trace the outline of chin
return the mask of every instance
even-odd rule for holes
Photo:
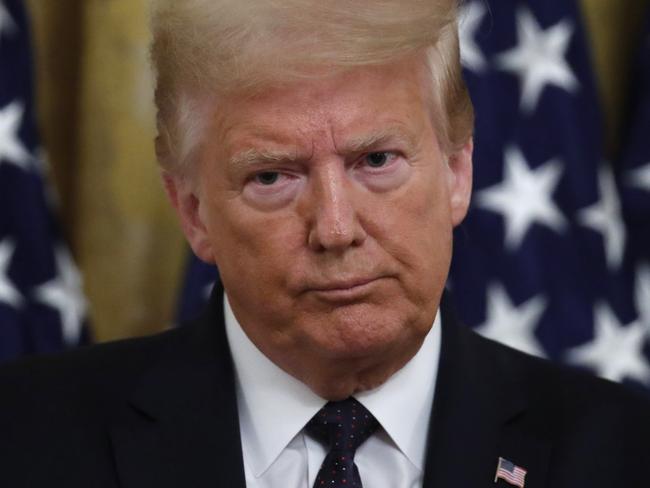
[[[412,314],[401,313],[394,309],[386,310],[382,307],[359,305],[333,311],[318,324],[314,324],[312,339],[314,344],[314,351],[323,355],[332,360],[365,360],[369,362],[375,362],[380,359],[399,355],[400,351],[409,350],[412,344],[421,342],[429,328],[418,327],[419,323]]]
[[[325,342],[321,342],[317,345],[317,349],[321,351],[322,356],[326,359],[333,361],[362,361],[366,360],[369,362],[376,358],[380,358],[389,353],[391,347],[396,341],[384,341],[380,340],[366,341],[359,341],[354,340],[343,343],[339,342],[333,343],[331,341]]]

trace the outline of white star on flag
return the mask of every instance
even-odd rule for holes
[[[17,308],[21,306],[23,302],[23,297],[8,276],[8,271],[15,249],[15,243],[8,238],[7,238],[0,242],[0,302],[8,305],[14,308]]]
[[[205,286],[203,291],[203,295],[206,300],[209,299],[212,292],[216,283],[216,282],[213,281],[206,285]]]
[[[571,349],[568,353],[567,358],[569,362],[593,368],[602,377],[614,381],[621,381],[626,378],[630,378],[645,384],[650,384],[650,367],[644,355],[643,350],[648,331],[640,321],[635,321],[625,327],[620,323],[608,305],[602,303],[595,306],[595,325],[594,329],[595,335],[594,340]]]
[[[628,185],[629,186],[641,189],[650,192],[650,161],[648,163],[638,168],[628,171],[626,175],[625,180]]]
[[[626,231],[622,216],[621,207],[616,184],[612,171],[605,165],[601,165],[598,174],[598,181],[600,200],[591,206],[580,211],[578,218],[581,224],[602,234],[606,253],[607,264],[610,269],[619,269],[624,259],[626,236]]]
[[[61,247],[57,247],[55,254],[57,273],[54,279],[38,287],[35,292],[36,298],[41,302],[58,310],[61,318],[63,339],[66,343],[72,345],[77,344],[80,337],[87,306],[82,290],[82,282],[79,273],[70,256],[68,251]]]
[[[526,8],[520,7],[517,13],[517,20],[518,46],[497,56],[497,65],[502,69],[518,75],[522,83],[521,102],[521,107],[528,114],[534,112],[544,89],[548,85],[554,85],[569,92],[575,91],[579,85],[578,81],[567,62],[565,57],[574,29],[569,20],[564,20],[546,30],[542,29],[530,11]]]
[[[9,34],[15,32],[16,28],[16,25],[3,3],[4,2],[0,1],[0,43],[2,42],[2,38],[4,34]]]
[[[641,321],[646,327],[650,335],[650,264],[644,264],[639,267],[636,272],[635,287],[635,301],[638,314]]]
[[[566,220],[558,207],[553,201],[552,196],[559,182],[563,169],[561,163],[555,160],[550,160],[533,170],[530,169],[521,151],[516,146],[509,146],[505,152],[505,175],[501,183],[480,191],[476,194],[476,203],[481,207],[502,214],[505,220],[505,245],[508,250],[514,250],[520,246],[527,232],[534,223],[542,224],[558,232],[563,231],[566,226]]]
[[[480,47],[475,41],[475,37],[486,13],[487,9],[482,2],[471,2],[463,5],[459,14],[459,32],[461,56],[461,61],[464,67],[476,72],[481,72],[485,70],[487,66],[485,58]]]
[[[24,107],[22,103],[14,101],[0,110],[0,165],[4,161],[14,164],[23,169],[27,169],[31,157],[29,153],[18,136],[18,132],[22,123],[22,119],[24,114]]]
[[[535,335],[535,330],[542,315],[546,308],[547,301],[541,296],[534,296],[518,306],[513,304],[504,288],[500,284],[492,283],[487,289],[486,321],[475,330],[486,337],[503,343],[518,350],[541,357],[545,357],[544,351]]]

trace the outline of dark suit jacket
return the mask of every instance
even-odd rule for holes
[[[221,295],[217,291],[206,314],[192,324],[152,337],[102,345],[55,357],[31,359],[0,369],[0,486],[8,488],[36,487],[87,488],[93,487],[152,488],[190,487],[194,488],[245,487],[231,359],[224,330]],[[499,455],[528,470],[526,488],[650,487],[650,403],[644,398],[612,384],[538,360],[482,338],[455,323],[443,305],[441,361],[429,435],[424,486],[428,488],[509,486],[503,481],[493,482]]]

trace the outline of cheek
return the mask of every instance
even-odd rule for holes
[[[402,264],[405,270],[404,281],[413,292],[424,297],[431,295],[432,288],[440,288],[444,283],[451,257],[452,230],[451,213],[446,188],[441,179],[442,175],[433,174],[421,177],[404,193],[385,206],[385,215],[391,215],[384,221],[389,223],[382,230],[384,250]]]
[[[288,213],[263,213],[242,205],[234,199],[213,204],[208,226],[216,263],[225,272],[230,271],[235,279],[245,279],[250,275],[252,279],[264,282],[278,278],[283,268],[282,263],[290,262],[301,242],[305,240],[303,227]]]
[[[275,331],[280,334],[274,341],[283,341],[285,324],[291,322],[291,317],[286,313],[291,307],[291,296],[286,292],[290,276],[286,273],[293,268],[288,265],[294,262],[297,233],[286,219],[268,218],[261,219],[254,212],[233,211],[226,206],[218,217],[214,219],[211,238],[214,244],[215,254],[215,261],[220,271],[221,278],[239,320],[251,327],[246,331],[257,338],[259,344],[267,342],[270,331]],[[254,324],[264,324],[264,329],[256,330]]]

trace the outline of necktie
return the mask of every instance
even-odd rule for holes
[[[357,466],[354,462],[355,451],[378,428],[378,422],[369,411],[353,398],[349,398],[345,400],[327,403],[310,421],[306,427],[306,431],[318,441],[329,447],[329,451],[318,473],[313,488],[361,488],[362,486]]]

